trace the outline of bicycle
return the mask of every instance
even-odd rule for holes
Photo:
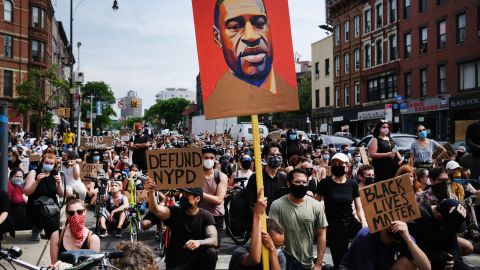
[[[226,230],[228,234],[234,243],[238,245],[243,245],[249,240],[251,231],[250,226],[248,219],[245,214],[249,212],[248,209],[238,209],[239,207],[242,208],[242,200],[246,200],[242,197],[245,190],[245,181],[247,181],[247,177],[238,177],[234,179],[234,180],[237,185],[231,189],[227,191],[224,204],[225,212],[225,220]]]
[[[163,221],[161,224],[157,224],[159,246],[154,250],[159,251],[159,255],[160,257],[164,257],[168,248],[169,244],[170,236],[171,234],[170,229],[168,226],[164,226]],[[171,207],[176,205],[175,202],[175,191],[177,190],[170,190],[165,193],[165,200],[164,205],[167,207]]]
[[[140,209],[141,203],[137,203],[137,186],[136,182],[140,180],[142,185],[147,179],[146,175],[141,175],[137,176],[129,177],[129,182],[128,182],[130,194],[129,195],[129,209],[127,210],[127,214],[129,222],[130,235],[130,239],[133,243],[138,240],[138,235],[141,229],[140,219],[141,215]]]

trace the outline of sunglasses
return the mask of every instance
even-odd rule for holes
[[[72,211],[66,211],[67,215],[70,216],[74,216],[75,214],[75,213],[79,215],[83,215],[83,214],[85,211],[85,209],[79,209],[75,211],[70,210]]]
[[[421,132],[427,130],[425,129],[421,129],[416,132]]]

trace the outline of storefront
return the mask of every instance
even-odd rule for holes
[[[312,112],[312,131],[317,134],[332,134],[332,115],[333,111],[331,107],[326,108],[313,109]]]
[[[381,120],[386,118],[386,113],[385,108],[381,108],[383,109],[378,109],[365,111],[361,111],[357,113],[357,125],[359,129],[359,133],[358,138],[362,138],[367,135],[371,134],[371,132],[376,124]]]
[[[450,122],[452,127],[451,129],[453,134],[452,135],[453,142],[461,141],[465,141],[465,135],[467,127],[472,123],[480,120],[480,91],[476,91],[474,92],[462,95],[458,95],[450,99]]]
[[[452,129],[450,125],[448,109],[449,107],[449,97],[447,96],[440,98],[428,98],[416,100],[411,100],[406,103],[409,105],[400,110],[401,116],[401,133],[416,134],[416,125],[420,124],[424,125],[429,132],[429,137],[441,141],[446,141],[450,135],[449,133]]]
[[[342,126],[349,126],[349,131],[353,137],[358,137],[359,129],[357,119],[357,113],[362,107],[357,106],[355,107],[335,109],[333,113],[332,128],[333,128],[331,134],[335,134],[337,132],[342,132]]]

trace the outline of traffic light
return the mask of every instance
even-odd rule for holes
[[[138,100],[136,99],[132,99],[131,102],[131,107],[133,108],[137,108],[138,106]]]

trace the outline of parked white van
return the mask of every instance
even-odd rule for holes
[[[248,141],[253,142],[252,127],[251,123],[239,123],[241,124],[237,124],[232,127],[229,133],[231,136],[233,140],[240,141],[244,138]],[[265,138],[268,134],[268,130],[266,126],[261,124],[259,124],[259,130],[261,138]]]

